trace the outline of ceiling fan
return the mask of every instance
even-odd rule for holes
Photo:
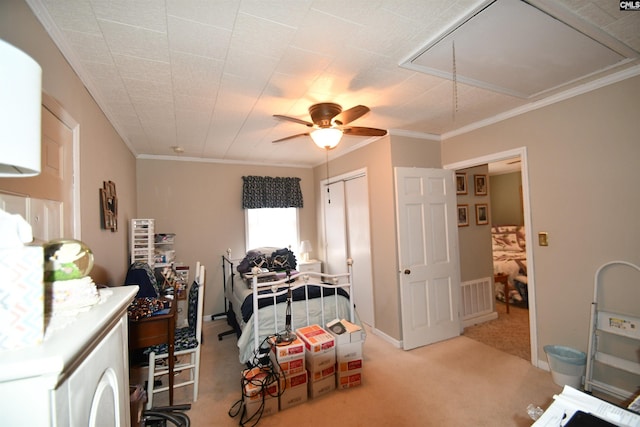
[[[293,135],[273,141],[273,144],[302,136],[310,136],[319,147],[328,150],[334,148],[339,142],[343,134],[358,136],[383,136],[387,134],[387,130],[367,127],[363,127],[345,126],[353,121],[361,117],[371,110],[367,107],[362,105],[358,105],[343,111],[340,105],[333,103],[318,103],[309,107],[309,112],[312,122],[292,117],[281,115],[273,115],[276,118],[301,124],[314,129],[307,132]]]

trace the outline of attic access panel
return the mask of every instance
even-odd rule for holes
[[[476,10],[451,29],[399,65],[404,67],[453,80],[454,48],[455,44],[456,78],[459,82],[522,98],[532,98],[620,64],[627,60],[625,56],[531,5],[519,0],[495,0],[480,10]]]

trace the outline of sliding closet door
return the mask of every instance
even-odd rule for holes
[[[368,188],[366,175],[360,174],[356,177],[346,177],[333,183],[329,187],[323,186],[324,229],[326,242],[325,265],[324,272],[331,274],[346,272],[346,258],[353,258],[353,276],[354,298],[357,311],[360,318],[364,323],[374,326],[373,281],[372,277],[369,217]]]
[[[346,208],[349,256],[354,260],[353,265],[354,299],[361,320],[369,325],[374,326],[373,278],[372,273],[369,216],[368,185],[366,176],[345,181],[346,197],[347,201]]]
[[[346,230],[347,230],[345,211],[345,195],[344,184],[341,180],[328,186],[328,192],[326,185],[324,188],[324,213],[326,244],[325,265],[324,272],[330,274],[337,274],[347,271],[346,263],[348,246]]]

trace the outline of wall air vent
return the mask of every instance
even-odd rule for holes
[[[575,83],[580,83],[603,72],[624,64],[638,57],[637,53],[625,45],[614,42],[608,35],[583,21],[573,19],[569,22],[564,22],[561,8],[543,0],[537,0],[538,7],[520,0],[496,0],[485,4],[417,51],[399,66],[453,80],[454,61],[453,48],[455,43],[456,81],[525,99],[544,96]]]

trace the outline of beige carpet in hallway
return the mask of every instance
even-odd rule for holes
[[[496,301],[496,311],[498,314],[498,318],[484,323],[465,328],[463,335],[467,337],[483,343],[500,350],[521,358],[527,361],[531,361],[530,340],[529,312],[527,308],[511,305],[509,314],[506,313],[506,305],[502,302]]]
[[[533,367],[526,361],[464,336],[409,351],[397,349],[376,335],[369,333],[364,348],[363,385],[349,390],[339,390],[262,419],[258,425],[263,427],[290,425],[303,426],[458,426],[473,427],[530,426],[533,422],[527,415],[526,408],[529,403],[545,408],[551,403],[553,394],[560,392],[561,388],[553,383],[550,373]],[[234,402],[240,398],[240,372],[243,367],[239,362],[235,336],[228,336],[222,341],[217,340],[217,333],[227,329],[225,321],[205,322],[205,342],[203,348],[199,399],[188,413],[194,426],[237,426],[239,419],[228,417],[228,411]],[[190,388],[176,390],[176,404],[189,402]],[[165,393],[157,401],[157,405],[166,405],[168,400]]]

